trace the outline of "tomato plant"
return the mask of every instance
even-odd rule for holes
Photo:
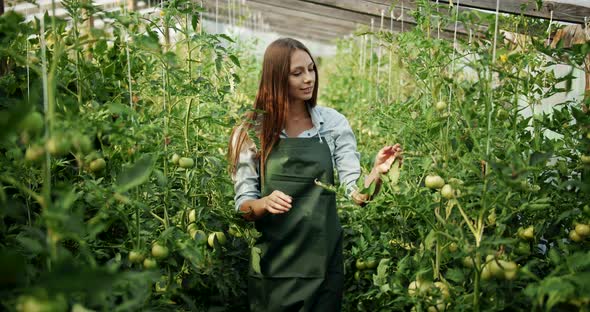
[[[547,22],[523,17],[500,17],[499,22],[509,31],[527,35],[528,42],[492,41],[495,32],[490,28],[480,37],[458,38],[456,42],[437,38],[437,26],[429,16],[437,11],[453,14],[437,16],[439,25],[454,25],[455,15],[467,29],[482,22],[494,25],[495,15],[454,13],[455,8],[436,7],[431,3],[421,2],[417,26],[411,31],[394,35],[384,32],[360,30],[357,37],[340,40],[335,64],[324,70],[331,80],[324,93],[327,102],[348,117],[359,143],[363,168],[369,170],[371,156],[384,145],[402,143],[405,161],[396,184],[384,184],[380,195],[361,210],[341,198],[340,213],[345,230],[346,282],[345,311],[409,310],[473,311],[587,309],[590,302],[584,291],[589,285],[583,278],[590,272],[590,263],[582,259],[588,255],[585,231],[588,215],[583,209],[589,199],[588,168],[584,162],[590,146],[587,135],[590,118],[583,99],[570,100],[547,107],[539,104],[555,95],[566,91],[572,76],[559,77],[550,67],[561,62],[576,70],[583,67],[587,45],[570,48],[550,48],[536,38],[547,38]],[[359,279],[357,260],[377,255],[383,259],[370,280]],[[453,295],[445,299],[419,295],[421,286],[443,283]],[[378,54],[377,46],[386,47],[385,53]],[[567,276],[567,269],[577,276]],[[377,42],[371,50],[370,42]]]

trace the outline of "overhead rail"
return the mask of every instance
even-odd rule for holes
[[[321,41],[331,41],[354,33],[361,26],[376,31],[380,29],[396,32],[411,30],[417,24],[411,12],[417,9],[418,0],[211,0],[196,1],[196,5],[202,3],[208,12],[202,15],[207,20],[236,25],[236,15],[242,14],[241,19],[246,21],[239,26],[252,28],[267,29],[280,33]],[[545,0],[539,5],[539,0],[503,0],[498,12],[541,18],[570,23],[581,24],[590,19],[590,0]],[[442,5],[434,8],[440,15],[451,14],[445,7],[458,6],[460,11],[464,11],[477,9],[494,13],[496,0],[430,0],[434,4]],[[13,10],[26,15],[39,15],[46,11],[52,12],[52,0],[38,0],[35,4],[24,1],[10,2],[0,0],[3,4],[0,9]],[[108,11],[118,10],[122,6],[134,9],[143,9],[160,5],[160,1],[112,0],[96,0],[91,2],[100,9]],[[488,25],[471,25],[471,31],[460,23],[456,25],[440,25],[436,32],[437,37],[452,39],[456,30],[458,36],[471,36],[475,32],[486,29]],[[65,16],[66,12],[60,1],[55,0],[55,13],[59,16]]]

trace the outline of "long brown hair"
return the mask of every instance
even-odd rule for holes
[[[318,86],[318,74],[315,62],[308,49],[300,42],[291,38],[281,38],[271,43],[267,48],[264,55],[260,84],[252,110],[245,114],[245,121],[233,129],[230,138],[228,153],[231,174],[235,174],[240,153],[246,142],[249,146],[255,139],[258,144],[256,154],[257,158],[260,162],[260,181],[263,182],[266,161],[281,132],[285,126],[286,116],[290,102],[289,95],[289,78],[292,54],[297,50],[305,51],[310,57],[314,63],[315,83],[311,99],[307,100],[306,104],[312,107],[316,105]]]

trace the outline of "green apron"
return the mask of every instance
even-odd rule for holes
[[[261,196],[267,196],[276,189],[292,197],[292,207],[288,212],[281,214],[267,214],[255,222],[257,230],[262,234],[253,247],[248,283],[250,306],[251,311],[341,311],[341,306],[343,283],[342,230],[337,213],[335,194],[315,184],[315,179],[330,185],[334,185],[334,176],[331,153],[326,141],[315,138],[290,138],[280,139],[271,152],[266,163],[266,171]]]

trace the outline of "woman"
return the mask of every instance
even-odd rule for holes
[[[249,279],[249,298],[251,311],[340,311],[343,286],[342,232],[337,213],[335,194],[317,185],[316,180],[329,185],[334,185],[334,166],[338,172],[340,183],[346,186],[347,193],[357,204],[362,205],[373,195],[360,194],[355,186],[361,172],[355,137],[345,117],[332,109],[316,106],[318,75],[314,61],[308,49],[300,42],[287,37],[272,42],[265,51],[261,80],[252,113],[247,114],[245,122],[234,129],[230,141],[229,154],[236,193],[236,208],[248,220],[254,221],[261,235],[252,251]],[[385,147],[377,153],[374,167],[364,181],[365,188],[374,182],[380,185],[380,174],[387,173],[396,159],[400,165],[402,160],[400,144]]]

